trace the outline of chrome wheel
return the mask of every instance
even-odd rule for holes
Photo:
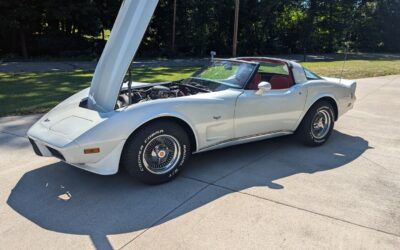
[[[181,156],[181,146],[179,142],[175,137],[168,135],[159,135],[148,142],[144,148],[142,158],[144,166],[148,171],[154,174],[161,175],[167,173],[173,169],[178,163]]]
[[[329,110],[324,109],[320,109],[317,113],[314,118],[312,123],[312,127],[311,132],[314,138],[318,140],[325,138],[328,134],[330,130],[332,123],[332,118],[330,113]]]

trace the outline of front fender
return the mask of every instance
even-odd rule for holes
[[[76,140],[79,145],[91,146],[106,142],[115,142],[126,141],[132,133],[145,124],[159,118],[166,117],[170,117],[178,119],[187,124],[193,131],[196,141],[197,147],[198,136],[197,132],[192,125],[193,121],[186,115],[180,112],[164,108],[164,112],[160,112],[154,105],[138,105],[138,106],[114,112],[109,118],[81,136]]]
[[[222,141],[231,139],[234,135],[233,123],[234,113],[234,109],[237,98],[241,91],[231,89],[223,91],[210,93],[177,98],[162,99],[139,103],[113,112],[108,119],[97,126],[80,137],[78,141],[81,145],[92,142],[95,137],[95,141],[126,140],[130,137],[132,133],[145,124],[153,120],[164,117],[170,117],[178,119],[186,124],[192,129],[196,142],[196,146],[197,150]]]
[[[197,130],[193,127],[192,122],[187,116],[181,113],[177,112],[165,112],[158,115],[154,117],[149,117],[145,118],[148,120],[143,121],[140,125],[136,125],[133,129],[132,127],[132,132],[131,134],[139,128],[149,123],[158,119],[165,118],[172,118],[180,120],[180,121],[185,123],[191,130],[192,131],[195,138],[196,148],[200,147],[199,146],[198,141],[199,134],[198,136]],[[130,136],[129,134],[128,138]]]

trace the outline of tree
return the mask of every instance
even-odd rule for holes
[[[237,54],[242,55],[261,55],[283,53],[309,53],[336,52],[342,50],[346,41],[350,41],[351,50],[358,51],[400,52],[400,10],[400,0],[280,0],[274,1],[260,0],[240,0],[240,24],[234,37],[235,11],[235,0],[187,0],[183,1],[171,0],[160,0],[159,4],[139,51],[139,55],[152,57],[167,56],[208,56],[211,50],[217,51],[219,56],[232,56],[232,45],[237,38]],[[106,40],[105,31],[112,28],[122,0],[0,0],[0,54],[19,54],[24,57],[43,55],[66,55],[70,50],[83,55],[99,54]]]
[[[20,46],[20,51],[24,58],[28,58],[27,34],[29,34],[41,27],[41,14],[40,9],[41,5],[39,0],[30,0],[10,1],[0,0],[0,13],[2,18],[0,26],[2,30],[8,30],[12,32],[8,33],[7,31],[8,36],[12,36],[17,34]]]
[[[105,41],[105,30],[111,30],[120,6],[123,2],[120,0],[94,0],[95,5],[97,8],[97,16],[100,21],[101,25],[101,30],[102,40]]]

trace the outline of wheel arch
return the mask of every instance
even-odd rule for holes
[[[307,113],[308,113],[313,106],[322,101],[326,101],[331,104],[334,109],[335,121],[337,121],[339,117],[339,111],[338,104],[334,97],[333,97],[329,95],[324,95],[326,96],[321,96],[315,99],[311,104],[307,106],[306,113],[305,111],[299,120],[295,130],[297,130]]]
[[[131,133],[129,136],[127,141],[133,136],[134,136],[137,131],[146,126],[147,126],[152,123],[159,121],[169,121],[174,122],[178,124],[183,127],[189,138],[191,145],[192,151],[195,153],[198,147],[197,141],[198,143],[197,137],[195,131],[189,123],[183,119],[182,118],[170,115],[166,115],[164,116],[156,117],[149,120],[143,123],[135,129]]]

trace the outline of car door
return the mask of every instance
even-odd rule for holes
[[[304,86],[304,84],[297,84],[288,89],[278,90],[271,90],[261,94],[254,90],[245,90],[238,98],[235,113],[235,118],[234,122],[235,126],[235,137],[239,138],[259,135],[278,132],[291,132],[295,130],[295,127],[303,112],[307,96],[307,90]]]

